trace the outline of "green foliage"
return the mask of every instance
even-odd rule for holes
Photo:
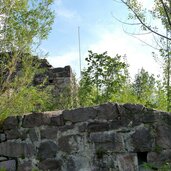
[[[113,58],[107,55],[107,51],[101,54],[94,53],[91,51],[89,51],[89,55],[86,59],[88,67],[88,68],[83,71],[82,74],[82,78],[80,82],[80,87],[79,91],[80,103],[81,105],[85,104],[86,106],[89,105],[102,103],[107,101],[111,101],[114,95],[122,92],[122,89],[126,83],[127,77],[127,65],[126,63],[121,61],[121,56],[117,55]]]
[[[138,101],[141,103],[142,103],[148,107],[156,108],[156,106],[157,108],[155,99],[154,95],[155,97],[156,87],[156,82],[155,78],[153,74],[151,75],[146,71],[142,68],[138,74],[136,74],[135,79],[133,84],[133,88],[135,95],[136,96]]]
[[[162,164],[159,168],[156,168],[154,164],[148,163],[144,163],[143,165],[145,169],[154,170],[154,169],[160,171],[170,171],[171,169],[171,164],[170,163],[166,163]]]
[[[0,34],[2,38],[1,43],[0,41],[1,52],[8,51],[20,51],[25,52],[29,50],[30,50],[31,46],[35,44],[39,43],[40,40],[45,39],[46,39],[48,34],[51,29],[51,26],[53,22],[54,17],[53,13],[50,8],[50,6],[53,2],[53,0],[39,0],[41,1],[33,0],[24,0],[20,1],[6,0],[2,0],[0,5],[1,21],[3,23],[2,28],[0,31]]]
[[[0,171],[8,171],[4,168],[0,168]]]
[[[168,1],[159,0],[155,0],[150,3],[153,3],[153,8],[149,10],[145,8],[144,8],[143,4],[144,3],[137,0],[121,0],[121,2],[125,4],[128,8],[130,10],[129,19],[131,19],[136,20],[137,26],[139,25],[143,33],[151,32],[154,35],[156,44],[151,45],[156,48],[154,49],[159,49],[159,52],[163,60],[164,65],[162,65],[163,71],[163,75],[164,81],[163,86],[165,87],[166,99],[165,104],[163,108],[165,109],[165,105],[167,111],[171,111],[171,52],[170,48],[171,34],[171,15],[170,11],[171,7],[171,3]],[[151,18],[155,21],[157,22],[151,22]],[[162,31],[165,29],[165,32]],[[147,44],[149,44],[148,41]]]
[[[54,18],[53,12],[51,11],[50,6],[53,2],[53,0],[26,0],[20,1],[6,0],[2,0],[0,6],[1,20],[0,39],[1,37],[0,46],[0,56],[1,60],[0,61],[0,119],[3,119],[9,115],[11,115],[34,111],[40,111],[44,110],[48,107],[50,107],[50,100],[51,102],[49,91],[41,89],[41,87],[33,87],[32,84],[33,79],[36,73],[42,72],[39,67],[39,61],[31,55],[35,48],[37,48],[41,40],[46,39],[51,28]]]
[[[92,51],[89,51],[89,56],[86,60],[88,64],[87,68],[83,70],[82,74],[82,78],[79,83],[78,95],[80,106],[90,106],[102,103],[112,101],[110,102],[129,103],[139,103],[143,104],[148,107],[157,109],[162,110],[167,110],[167,100],[166,91],[164,87],[164,83],[160,80],[156,79],[153,74],[150,74],[142,68],[138,74],[136,74],[135,79],[131,83],[129,76],[128,70],[128,66],[121,57],[122,56],[117,55],[113,58],[109,57],[106,52],[102,54],[93,53]]]
[[[34,77],[35,73],[40,72],[42,72],[37,68],[39,67],[34,65],[36,64],[33,64],[34,59],[32,56],[28,55],[24,57],[24,61],[22,62],[22,66],[20,70],[13,75],[8,81],[4,75],[4,79],[2,74],[1,78],[6,81],[1,81],[0,108],[0,119],[3,119],[9,115],[12,114],[12,115],[17,114],[22,114],[27,112],[36,111],[42,111],[49,107],[51,98],[50,95],[50,91],[45,89],[41,89],[41,87],[34,87],[31,85]],[[37,61],[36,65],[38,65]],[[11,73],[14,74],[14,72]]]

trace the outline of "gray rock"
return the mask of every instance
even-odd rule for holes
[[[28,144],[23,142],[22,143],[16,142],[11,142],[7,141],[9,142],[4,142],[0,143],[0,155],[4,156],[13,157],[18,157],[22,158],[29,157],[33,156],[35,153],[35,149],[33,145],[32,144]]]
[[[55,158],[57,153],[57,146],[54,142],[50,141],[45,141],[47,142],[42,142],[39,147],[38,150],[38,154],[37,156],[40,161],[44,160],[45,159],[51,158]]]
[[[59,115],[57,116],[52,116],[51,119],[50,125],[55,126],[63,126],[64,124],[64,122],[63,115]]]
[[[44,171],[49,171],[47,170],[52,171],[62,171],[61,167],[62,165],[62,164],[61,160],[48,159],[46,160],[45,160],[39,163],[38,165],[39,169],[43,170]]]
[[[115,104],[111,103],[105,103],[107,104],[103,104],[99,106],[95,107],[95,108],[97,112],[97,117],[95,118],[100,119],[104,119],[109,120],[114,119],[112,120],[118,119],[119,115],[118,106],[118,104],[114,103]]]
[[[58,128],[56,127],[46,127],[45,129],[41,130],[41,139],[53,139],[57,138],[57,136]]]
[[[151,151],[153,150],[154,142],[154,138],[151,133],[150,130],[144,127],[141,127],[135,131],[136,132],[131,135],[132,145],[135,152],[142,152]]]
[[[58,146],[60,150],[66,153],[71,153],[72,149],[72,147],[69,143],[69,141],[72,136],[62,136],[64,137],[60,137],[58,141]]]
[[[67,110],[63,111],[63,117],[65,121],[69,121],[73,122],[73,123],[86,121],[90,119],[94,119],[96,116],[96,110],[92,107],[88,107],[90,108],[80,108],[72,110]]]
[[[90,141],[94,143],[95,143],[97,151],[99,149],[103,149],[114,152],[123,152],[124,150],[124,143],[122,137],[121,138],[120,134],[108,132],[101,132],[97,133],[91,133],[90,136]]]
[[[92,122],[87,125],[87,131],[89,132],[93,132],[108,131],[109,129],[109,124],[106,122],[99,122],[95,121],[97,122]]]
[[[18,163],[18,166],[17,171],[33,171],[33,166],[31,161],[25,161],[22,163]]]
[[[4,133],[1,133],[0,136],[0,142],[6,141],[6,137]]]
[[[8,140],[13,139],[17,139],[21,137],[21,135],[18,129],[13,129],[5,131],[6,135]]]
[[[50,116],[48,114],[38,113],[32,113],[34,114],[25,115],[23,120],[22,127],[27,128],[32,128],[43,125],[48,125],[50,122]]]
[[[138,164],[137,155],[133,153],[129,154],[122,154],[118,155],[117,160],[118,165],[119,167],[119,171],[138,171]]]
[[[5,157],[0,157],[0,161],[6,161],[8,159]]]
[[[149,152],[147,156],[147,162],[148,162],[159,168],[161,166],[164,164],[166,164],[166,163],[171,161],[171,151],[170,149],[168,150],[164,150],[160,152]]]
[[[14,129],[18,128],[19,124],[19,116],[11,116],[9,117],[8,117],[4,120],[3,125],[3,129],[6,130],[10,129]]]
[[[14,160],[9,160],[1,162],[0,163],[0,169],[6,169],[8,171],[16,171],[16,161]]]
[[[32,129],[29,129],[29,135],[30,139],[33,143],[39,140],[39,136],[35,129],[34,128],[30,128]]]
[[[156,138],[156,145],[160,146],[162,148],[167,149],[171,148],[171,128],[170,126],[160,125],[158,127],[157,125],[156,131],[156,135],[157,133]]]
[[[138,114],[138,112],[142,112],[145,107],[144,106],[140,104],[135,104],[127,103],[122,106],[124,107],[130,111]]]

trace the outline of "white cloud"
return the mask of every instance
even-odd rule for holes
[[[62,5],[62,0],[55,0],[55,5],[58,6]]]
[[[63,17],[67,19],[69,19],[73,18],[77,16],[77,12],[73,10],[66,8],[62,2],[62,0],[56,0],[55,3],[55,10],[57,17]]]
[[[58,8],[56,11],[57,16],[63,17],[69,19],[74,18],[76,16],[76,12],[75,11],[69,10],[65,8]]]
[[[130,66],[129,70],[132,77],[137,73],[139,69],[144,68],[151,73],[155,73],[156,75],[160,73],[160,67],[155,61],[152,56],[152,53],[150,53],[154,50],[150,48],[150,47],[142,45],[139,41],[132,38],[125,34],[120,31],[117,31],[113,32],[106,32],[104,35],[102,32],[102,36],[98,43],[97,42],[91,45],[90,45],[89,49],[90,49],[95,52],[99,53],[103,53],[104,51],[108,51],[108,54],[113,57],[114,56],[117,54],[122,55],[122,56],[126,54],[128,63]]]
[[[79,71],[79,61],[78,52],[76,50],[72,50],[70,51],[69,51],[63,54],[55,56],[51,56],[47,57],[47,59],[52,66],[55,67],[63,67],[69,65],[72,67],[73,71],[77,73],[77,77],[79,74],[78,75]]]

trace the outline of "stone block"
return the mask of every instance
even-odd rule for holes
[[[33,171],[33,166],[31,161],[25,161],[21,163],[19,161],[17,171]]]
[[[16,161],[14,160],[9,160],[1,162],[0,163],[0,169],[6,169],[8,171],[16,171]]]
[[[166,162],[170,163],[171,161],[171,151],[170,149],[168,150],[164,150],[160,152],[149,152],[147,155],[147,162],[150,163],[155,166],[159,168],[161,166],[164,164],[168,163]]]
[[[17,139],[21,137],[21,134],[18,129],[13,129],[5,131],[6,136],[8,140],[15,139]]]
[[[63,115],[64,121],[70,121],[74,123],[88,121],[86,120],[93,119],[96,117],[96,110],[92,107],[88,107],[90,108],[80,108],[72,110],[67,110],[63,111]]]
[[[69,141],[72,136],[64,136],[60,138],[59,138],[58,142],[59,150],[64,152],[67,153],[71,153],[72,149],[72,147],[69,142]]]
[[[52,116],[51,119],[50,125],[55,126],[63,126],[64,124],[64,122],[63,115],[59,115],[57,116]]]
[[[40,161],[44,160],[45,159],[51,158],[55,158],[57,153],[57,146],[54,142],[50,141],[45,141],[47,142],[42,142],[39,147],[38,150],[38,154],[37,156]]]
[[[124,144],[122,136],[119,134],[111,132],[101,132],[97,133],[91,133],[90,136],[90,142],[96,143],[95,144],[97,150],[100,149],[106,149],[107,151],[118,152],[123,152],[124,150]]]
[[[4,133],[0,133],[0,142],[6,141],[6,137]]]
[[[41,113],[32,113],[34,114],[25,115],[23,120],[22,127],[27,128],[32,128],[44,125],[48,125],[50,122],[50,115]]]
[[[35,153],[35,149],[33,145],[31,144],[29,144],[21,142],[22,143],[17,142],[13,142],[7,141],[9,142],[4,142],[0,143],[0,155],[4,156],[13,157],[18,157],[22,158],[29,157],[33,156]]]
[[[161,112],[160,113],[160,123],[162,120],[163,123],[168,125],[169,127],[171,124],[171,113]]]
[[[10,129],[14,129],[18,128],[19,124],[19,116],[11,116],[9,117],[8,117],[4,120],[3,125],[3,129],[6,130]]]
[[[119,171],[139,171],[138,168],[138,164],[137,155],[133,153],[129,153],[131,154],[119,154],[117,157],[117,161],[119,169]]]
[[[156,145],[159,146],[164,149],[170,149],[171,147],[171,127],[169,126],[163,125],[159,125],[158,127],[157,125],[156,132]]]
[[[112,120],[114,121],[110,121],[109,124],[109,129],[114,130],[118,129],[122,127],[126,127],[127,125],[127,123],[122,120]]]
[[[159,113],[155,112],[156,113],[152,112],[154,113],[144,113],[143,118],[142,116],[142,121],[143,123],[147,123],[151,124],[157,121]]]
[[[119,114],[118,105],[119,104],[111,103],[105,103],[107,104],[103,104],[99,106],[96,106],[95,108],[97,112],[97,117],[95,118],[99,119],[103,119],[110,120],[118,119]]]
[[[8,159],[5,157],[0,157],[0,161],[6,161]]]
[[[39,136],[37,131],[35,130],[37,129],[31,128],[29,130],[29,134],[28,132],[30,139],[33,143],[39,140]]]
[[[137,113],[137,114],[141,112],[142,112],[145,107],[144,106],[140,104],[135,104],[127,103],[122,106],[128,110],[133,113]]]
[[[58,128],[56,127],[46,127],[46,128],[41,130],[40,135],[41,133],[41,139],[53,139],[57,138],[57,136]]]
[[[134,132],[131,136],[131,146],[133,146],[133,151],[136,152],[141,152],[152,151],[154,146],[154,138],[151,133],[149,129],[144,127],[141,127],[137,129],[136,128],[135,133]]]
[[[82,146],[83,145],[82,138],[80,135],[69,135],[65,136],[61,136],[63,137],[59,138],[58,143],[59,150],[66,153],[70,154],[72,152],[77,152],[79,150],[80,146]]]
[[[48,159],[46,160],[45,160],[39,163],[38,165],[39,169],[41,169],[43,171],[49,171],[47,170],[52,171],[62,171],[61,167],[62,169],[62,161],[60,160]]]
[[[62,132],[68,131],[69,130],[74,129],[74,125],[73,124],[71,125],[66,125],[59,127],[59,130]]]
[[[79,132],[86,132],[87,130],[87,123],[82,123],[82,124],[78,126]]]
[[[92,122],[87,125],[87,128],[88,132],[93,132],[108,131],[109,129],[109,124],[106,122],[99,122],[95,121],[97,122]]]

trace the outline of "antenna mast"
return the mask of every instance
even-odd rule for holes
[[[82,77],[81,68],[81,53],[80,40],[80,27],[78,25],[78,36],[79,50],[79,59],[80,73],[80,79]]]

